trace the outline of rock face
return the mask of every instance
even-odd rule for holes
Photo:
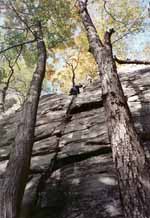
[[[48,95],[41,98],[38,110],[37,120],[35,134],[35,141],[33,149],[33,153],[30,170],[29,180],[27,184],[22,207],[22,213],[20,218],[76,218],[106,218],[113,217],[118,218],[122,217],[117,181],[111,155],[111,148],[108,138],[102,99],[101,98],[101,88],[100,81],[96,81],[82,93],[76,97],[61,95]],[[149,68],[130,73],[124,73],[120,74],[121,81],[134,119],[136,128],[145,146],[146,153],[149,158],[150,130],[150,68]],[[2,179],[9,156],[10,148],[14,146],[15,127],[17,122],[17,114],[15,115],[5,115],[0,121],[0,174]]]

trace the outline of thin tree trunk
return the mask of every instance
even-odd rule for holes
[[[89,42],[90,49],[98,65],[101,81],[102,79],[102,90],[103,102],[105,110],[105,113],[108,125],[108,131],[112,147],[113,157],[118,177],[118,181],[120,190],[121,201],[125,218],[149,218],[150,216],[149,202],[150,196],[150,180],[149,173],[145,156],[143,148],[137,135],[127,103],[126,99],[123,92],[120,81],[117,74],[116,64],[113,58],[111,42],[111,35],[115,31],[111,30],[105,33],[104,42],[103,44],[98,35],[95,27],[91,19],[87,9],[87,0],[78,0],[78,5],[83,24],[86,30]]]
[[[41,36],[41,30],[39,27],[39,33],[37,37],[38,61],[38,63],[35,71],[33,77],[27,97],[27,99],[24,104],[23,108],[19,115],[19,122],[17,128],[15,143],[15,147],[12,149],[8,165],[6,171],[5,175],[4,180],[0,189],[0,218],[18,218],[21,204],[26,183],[29,169],[33,143],[34,141],[34,130],[36,119],[37,110],[42,83],[45,74],[46,56],[46,50],[44,42]]]
[[[4,112],[4,105],[5,101],[4,96],[4,89],[1,89],[0,92],[0,114]]]
[[[75,72],[73,68],[72,70],[72,87],[76,86],[75,85]]]
[[[9,70],[9,75],[7,80],[4,84],[4,86],[0,91],[0,113],[6,112],[5,111],[5,102],[8,89],[13,75],[14,75],[15,71],[14,72],[14,67],[17,61],[21,54],[23,46],[21,45],[20,49],[19,50],[17,55],[13,64],[11,64],[11,59],[7,58],[7,56],[5,56],[6,60],[7,60],[10,71]]]
[[[0,113],[4,113],[5,111],[5,103],[6,99],[7,91],[9,87],[9,79],[8,81],[5,86],[5,88],[4,86],[2,90],[0,90]]]

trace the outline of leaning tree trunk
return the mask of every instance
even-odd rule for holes
[[[104,107],[108,125],[108,131],[112,147],[113,157],[117,173],[119,186],[120,190],[121,201],[125,218],[149,218],[150,216],[149,202],[150,198],[150,179],[146,160],[143,148],[141,144],[135,129],[127,103],[126,99],[123,92],[120,81],[118,77],[117,72],[115,61],[113,59],[111,40],[111,34],[113,33],[113,29],[105,33],[104,42],[103,44],[97,33],[97,31],[91,19],[87,9],[87,0],[78,0],[78,5],[81,18],[87,33],[90,49],[98,65],[101,81],[102,79],[102,94]]]
[[[35,71],[33,77],[30,88],[28,93],[26,102],[25,102],[22,110],[19,115],[19,122],[17,128],[16,136],[15,141],[15,147],[12,149],[8,165],[6,171],[5,175],[4,180],[0,189],[0,218],[19,218],[19,212],[27,179],[29,169],[33,143],[34,141],[34,130],[36,119],[37,110],[41,88],[42,82],[45,74],[46,56],[46,50],[44,42],[41,37],[38,36],[37,39],[38,59],[38,63]]]

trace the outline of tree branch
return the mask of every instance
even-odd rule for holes
[[[72,86],[75,86],[75,82],[76,70],[79,64],[80,55],[81,49],[80,47],[77,57],[77,59],[75,59],[75,58],[71,60],[70,58],[70,62],[68,61],[66,60],[68,59],[65,59],[66,65],[69,65],[67,66],[71,67],[72,77]],[[74,61],[75,63],[76,64],[73,63]]]
[[[127,59],[125,60],[119,59],[115,56],[114,55],[114,60],[119,64],[131,64],[144,65],[150,65],[150,61],[146,61],[134,60]]]
[[[25,18],[24,20],[16,9],[12,2],[12,1],[9,0],[9,3],[12,9],[15,13],[19,19],[26,27],[33,35],[34,37],[34,33],[28,24],[25,20]]]
[[[105,44],[106,44],[110,45],[111,41],[111,37],[114,32],[115,34],[115,30],[113,28],[105,32],[104,40]]]
[[[118,38],[113,41],[112,44],[114,44],[120,40],[121,40],[128,35],[134,33],[134,32],[139,30],[139,29],[138,25],[135,29],[134,26],[139,21],[137,20],[143,19],[143,18],[145,15],[147,9],[146,8],[142,11],[142,15],[141,13],[140,18],[139,15],[136,19],[135,18],[131,24],[126,25],[127,29],[127,32],[126,32],[118,37]],[[118,30],[115,31],[118,32]],[[129,27],[127,26],[130,25]]]
[[[126,24],[122,21],[116,18],[115,15],[114,15],[108,10],[106,5],[107,3],[107,1],[105,0],[103,0],[104,5],[104,9],[107,14],[116,22],[120,23],[125,26],[127,26],[127,24]]]
[[[7,81],[6,86],[8,90],[8,88],[9,84],[12,76],[13,76],[14,72],[14,69],[13,69],[19,58],[21,54],[23,46],[22,45],[17,55],[13,64],[11,64],[11,61],[6,58],[9,64],[10,72],[10,74]]]
[[[23,46],[21,46],[19,51],[18,52],[18,53],[13,63],[11,65],[11,59],[10,59],[5,55],[4,55],[6,59],[8,62],[9,69],[10,69],[8,78],[2,91],[2,101],[3,107],[2,109],[4,112],[5,108],[5,101],[8,88],[9,88],[10,82],[13,76],[15,71],[14,72],[14,67],[18,60],[21,54]]]
[[[13,27],[6,26],[0,25],[0,28],[5,29],[12,30],[16,30],[25,31],[26,29],[25,28]]]
[[[128,35],[132,33],[132,31],[129,31],[120,36],[116,39],[113,41],[112,40],[112,44],[114,44],[119,41],[126,37]]]
[[[32,39],[34,40],[24,41],[26,42],[21,42],[17,44],[11,46],[2,50],[0,50],[0,54],[1,54],[9,50],[17,47],[22,46],[26,44],[34,43],[36,40],[36,38]]]

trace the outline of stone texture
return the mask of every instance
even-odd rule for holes
[[[104,112],[101,96],[101,88],[100,81],[95,81],[91,86],[86,88],[83,93],[72,99],[72,96],[62,95],[48,95],[41,98],[38,110],[37,120],[35,132],[35,142],[33,148],[33,153],[30,170],[29,181],[27,185],[22,207],[22,211],[21,218],[68,218],[107,218],[111,217],[122,218],[117,182],[111,156],[111,149],[108,138]],[[146,153],[149,158],[150,136],[150,67],[132,72],[125,72],[119,74],[135,123],[138,132],[145,146]],[[10,148],[14,146],[14,139],[17,122],[17,111],[16,114],[5,114],[0,119],[0,175],[2,180],[9,156]],[[68,108],[70,112],[68,115]]]

